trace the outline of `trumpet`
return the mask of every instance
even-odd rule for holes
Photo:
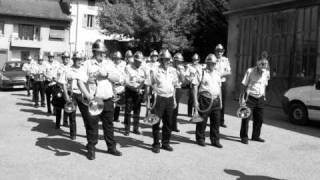
[[[244,93],[246,94],[241,94],[239,98],[239,102],[240,106],[237,110],[236,113],[237,117],[243,119],[249,118],[252,112],[250,108],[248,107],[247,107],[246,103],[248,99],[248,93]],[[242,100],[246,101],[243,103],[241,103]]]
[[[146,116],[143,121],[147,124],[152,126],[160,122],[160,117],[155,114],[156,113],[151,113],[151,111],[155,108],[156,102],[156,96],[157,98],[156,94],[152,94],[151,96],[154,96],[154,101],[151,108],[150,105],[151,107],[150,103],[151,105],[150,99],[150,95],[148,95],[147,100],[147,105]]]

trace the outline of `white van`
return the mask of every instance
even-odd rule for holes
[[[315,85],[311,86],[305,86],[293,88],[289,89],[284,95],[284,97],[282,103],[283,108],[286,114],[288,114],[289,118],[290,121],[295,124],[301,125],[305,125],[309,120],[313,120],[320,121],[320,79]]]

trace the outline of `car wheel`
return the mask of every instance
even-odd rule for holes
[[[299,125],[303,125],[307,124],[308,120],[307,110],[305,106],[301,103],[294,103],[290,105],[289,116],[289,120],[293,123]]]

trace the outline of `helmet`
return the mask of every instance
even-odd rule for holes
[[[77,51],[75,52],[74,53],[72,59],[75,60],[79,60],[83,59],[83,56],[81,52]]]
[[[223,48],[222,44],[218,44],[215,48],[216,52],[218,50],[223,50],[224,52],[224,46]]]
[[[133,55],[133,54],[131,50],[127,50],[125,54],[125,56],[126,58],[134,56]]]
[[[32,60],[32,56],[31,58],[30,54],[27,58],[27,60]]]
[[[136,60],[142,62],[144,59],[143,53],[141,51],[137,51],[134,55],[134,60]]]
[[[104,103],[102,99],[98,98],[94,98],[94,99],[90,101],[88,105],[89,113],[93,116],[99,115],[103,110],[104,106]]]
[[[40,54],[38,60],[43,60],[44,59],[43,54]]]
[[[48,54],[48,57],[54,57],[54,54],[51,50]]]
[[[176,61],[180,61],[180,62],[184,61],[184,59],[181,53],[177,53],[175,54],[173,59]]]
[[[172,59],[171,52],[170,54],[169,50],[165,49],[161,51],[159,55],[159,59],[161,60],[162,59],[167,59],[171,60]]]
[[[206,58],[205,62],[208,63],[216,63],[217,61],[217,59],[215,55],[213,54],[209,54]]]
[[[70,54],[66,51],[62,53],[62,57],[65,57],[69,58],[70,56]]]
[[[200,61],[200,58],[198,54],[196,52],[192,57],[192,61],[194,62],[195,61]]]
[[[240,119],[244,119],[250,117],[251,113],[251,109],[246,106],[240,106],[237,111],[237,117],[242,118]]]
[[[114,51],[113,58],[116,59],[122,59],[122,55],[120,51],[116,51],[115,53]]]
[[[158,52],[155,50],[154,50],[150,53],[150,57],[155,56],[159,56]]]
[[[101,40],[97,40],[93,43],[92,47],[92,51],[104,52],[108,51],[107,50],[104,44]]]

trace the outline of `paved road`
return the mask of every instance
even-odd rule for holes
[[[229,115],[226,115],[226,122],[229,128],[221,129],[223,149],[218,149],[209,145],[209,139],[207,139],[208,146],[202,148],[194,143],[194,133],[195,125],[187,122],[188,118],[182,115],[186,113],[186,106],[182,104],[179,128],[182,133],[174,133],[172,139],[173,152],[162,151],[158,154],[154,154],[149,150],[152,140],[150,127],[143,125],[141,129],[144,134],[139,136],[132,134],[128,137],[123,136],[120,131],[124,124],[116,123],[117,131],[115,135],[118,142],[118,147],[123,153],[123,157],[115,157],[106,153],[106,146],[104,141],[100,140],[97,146],[98,150],[95,161],[88,161],[85,156],[85,134],[82,119],[79,115],[77,119],[78,135],[75,142],[68,139],[68,129],[64,127],[60,130],[54,130],[54,117],[46,114],[45,108],[35,109],[32,105],[30,98],[26,96],[24,91],[14,91],[12,92],[0,92],[0,180],[11,180],[22,179],[26,180],[63,179],[69,180],[76,179],[131,179],[211,179],[226,180],[231,179],[248,180],[295,179],[318,180],[320,176],[320,125],[316,123],[312,126],[302,127],[291,125],[279,109],[267,109],[266,114],[267,119],[262,131],[262,136],[267,140],[266,144],[250,141],[248,146],[241,144],[238,137],[239,133],[240,121],[233,116],[236,107],[235,103],[231,101],[227,103]]]

